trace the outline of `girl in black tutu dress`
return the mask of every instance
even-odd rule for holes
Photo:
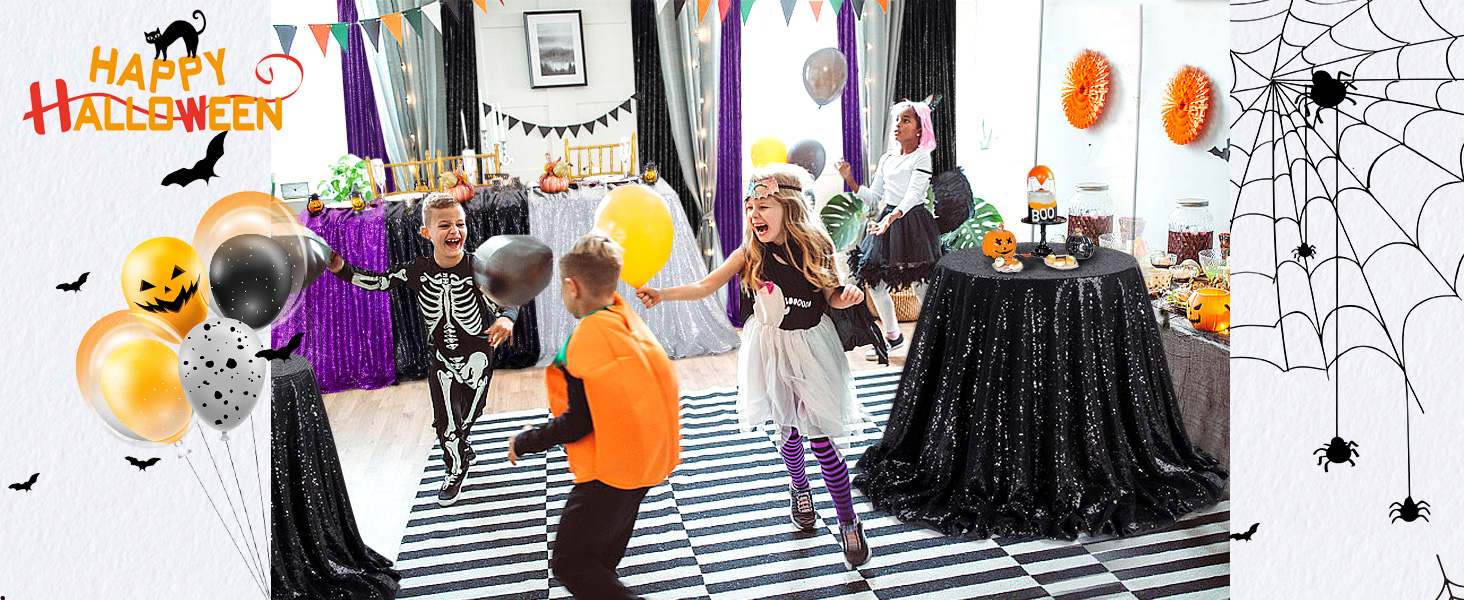
[[[869,185],[863,187],[853,180],[848,162],[838,163],[839,172],[856,196],[871,205],[882,206],[879,219],[869,225],[868,234],[858,248],[850,250],[849,263],[856,280],[869,288],[890,350],[904,344],[890,292],[910,288],[923,298],[924,284],[942,254],[937,223],[925,204],[932,171],[932,151],[937,145],[927,102],[902,101],[893,106],[895,146],[881,157]],[[875,351],[865,357],[875,359]]]

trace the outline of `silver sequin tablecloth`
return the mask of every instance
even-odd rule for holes
[[[739,336],[727,317],[723,304],[715,295],[693,302],[666,302],[648,311],[635,299],[633,288],[621,281],[618,291],[647,323],[672,359],[727,352],[738,346]],[[593,228],[596,208],[610,190],[605,185],[575,189],[557,194],[547,194],[533,188],[529,194],[530,233],[549,245],[557,259],[570,249],[576,239]],[[675,192],[662,181],[652,186],[664,199],[673,219],[674,237],[671,255],[666,265],[648,284],[655,287],[668,287],[693,283],[706,276],[708,272],[700,256],[700,250]],[[556,263],[553,282],[537,297],[539,337],[541,351],[538,366],[548,365],[572,330],[575,320],[564,306],[560,296],[559,276]]]

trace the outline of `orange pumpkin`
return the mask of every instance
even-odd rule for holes
[[[353,210],[358,211],[364,211],[366,208],[366,204],[364,199],[360,193],[357,191],[351,194],[350,200]]]
[[[560,177],[547,173],[539,178],[539,186],[541,190],[547,193],[557,193],[566,191],[570,180],[566,177]]]
[[[318,193],[310,195],[307,205],[307,209],[311,215],[318,215],[324,210],[323,202]]]
[[[1206,331],[1227,332],[1230,322],[1230,291],[1213,288],[1201,288],[1192,293],[1187,303],[1187,318],[1196,329]]]
[[[471,184],[465,182],[447,189],[448,193],[456,200],[460,202],[466,202],[474,197],[475,189]]]
[[[1013,233],[1004,229],[1004,224],[999,224],[997,229],[988,231],[983,238],[982,249],[987,256],[996,257],[1010,257],[1014,255],[1016,248],[1016,241]]]

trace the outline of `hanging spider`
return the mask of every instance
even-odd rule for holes
[[[1391,505],[1392,509],[1389,514],[1393,517],[1392,522],[1402,519],[1406,522],[1412,522],[1421,517],[1428,523],[1429,505],[1426,501],[1415,501],[1409,496],[1401,503],[1396,502]]]
[[[1331,463],[1346,463],[1355,467],[1355,463],[1351,457],[1360,455],[1354,450],[1357,446],[1356,442],[1348,442],[1339,437],[1335,437],[1325,446],[1317,449],[1314,454],[1325,452],[1324,456],[1319,457],[1318,464],[1324,466],[1324,471],[1328,471]]]
[[[1352,82],[1350,73],[1338,71],[1338,77],[1334,78],[1327,72],[1323,70],[1312,73],[1312,84],[1306,86],[1307,90],[1298,102],[1304,118],[1310,114],[1302,100],[1309,102],[1318,108],[1317,123],[1323,123],[1320,109],[1327,108],[1337,108],[1344,100],[1356,104],[1355,99],[1347,97],[1347,88],[1357,89]],[[1341,76],[1346,76],[1350,79],[1342,79]]]
[[[1298,247],[1293,250],[1293,257],[1297,259],[1311,258],[1316,256],[1316,247],[1303,241]]]

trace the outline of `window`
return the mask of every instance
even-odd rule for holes
[[[833,166],[842,156],[841,104],[837,100],[820,108],[804,90],[802,72],[804,60],[816,50],[837,46],[837,17],[831,5],[826,4],[817,22],[808,3],[798,2],[790,24],[786,24],[779,2],[756,2],[742,30],[741,51],[742,154],[745,172],[750,172],[752,166],[748,160],[753,142],[764,136],[775,136],[791,148],[798,141],[811,138],[823,145],[828,157],[823,176],[837,176]],[[736,11],[728,11],[728,18],[740,18]],[[853,10],[851,4],[843,10]]]

